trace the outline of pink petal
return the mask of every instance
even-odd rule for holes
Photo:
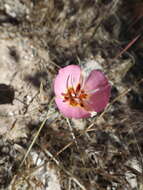
[[[80,79],[81,72],[81,68],[79,66],[75,65],[71,65],[67,66],[59,70],[59,72],[55,79],[54,84],[54,89],[56,96],[61,96],[61,93],[66,93],[67,87],[67,83],[68,81],[68,86],[70,87],[74,86],[75,87],[78,83]]]
[[[77,119],[90,117],[90,113],[85,110],[82,108],[78,106],[75,106],[75,107],[68,104],[68,102],[63,102],[63,99],[59,97],[57,97],[56,96],[55,101],[61,113],[65,116],[70,118],[74,118]]]
[[[108,81],[104,74],[100,71],[98,70],[95,70],[91,71],[91,72],[87,78],[85,82],[84,89],[84,90],[88,91],[92,91],[97,89],[99,88],[106,87],[104,86],[108,85]]]
[[[86,101],[86,102],[88,109],[96,112],[100,112],[101,111],[105,108],[109,101],[111,89],[111,87],[108,83],[106,86],[100,89],[92,94],[91,95],[88,101]]]

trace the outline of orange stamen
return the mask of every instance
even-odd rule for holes
[[[79,106],[83,108],[85,108],[84,104],[84,100],[87,99],[88,95],[88,93],[87,95],[83,89],[81,89],[81,87],[80,83],[79,83],[76,88],[75,90],[73,87],[68,88],[66,93],[62,93],[62,95],[64,98],[63,102],[70,102],[68,103],[72,106]]]
[[[76,93],[78,94],[80,92],[81,86],[79,83],[76,88]]]

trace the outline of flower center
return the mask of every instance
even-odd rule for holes
[[[70,102],[68,103],[72,106],[77,106],[84,107],[84,101],[88,96],[82,88],[81,90],[81,86],[80,83],[79,83],[76,88],[75,90],[73,87],[69,87],[67,90],[67,93],[62,93],[62,95],[64,98],[64,100],[62,101],[66,102]]]

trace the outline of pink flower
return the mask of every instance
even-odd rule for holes
[[[58,107],[61,113],[65,116],[71,118],[78,118],[76,119],[90,117],[92,112],[99,112],[103,110],[106,106],[109,101],[110,95],[111,87],[107,79],[103,73],[101,71],[97,70],[92,70],[88,77],[85,79],[83,75],[80,67],[76,65],[69,65],[59,70],[59,72],[55,79],[54,84],[54,89],[56,97],[55,100]]]

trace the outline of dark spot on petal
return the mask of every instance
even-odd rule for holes
[[[76,88],[76,93],[78,93],[80,91],[81,87],[81,85],[79,83]]]
[[[80,106],[83,107],[84,107],[83,103],[80,103]]]

